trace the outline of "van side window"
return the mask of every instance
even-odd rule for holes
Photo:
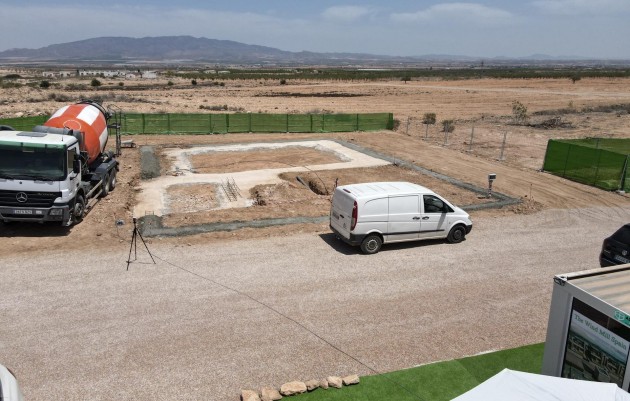
[[[431,195],[423,195],[424,213],[442,213],[445,211],[452,212],[454,211],[440,199],[435,196]]]

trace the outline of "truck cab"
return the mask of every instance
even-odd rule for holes
[[[77,189],[81,180],[81,171],[76,171],[79,163],[75,162],[80,154],[78,138],[68,135],[59,135],[41,132],[7,131],[0,131],[0,219],[7,221],[34,221],[41,222],[48,221],[67,222],[71,220],[71,211],[73,211]]]

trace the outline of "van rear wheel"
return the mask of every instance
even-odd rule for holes
[[[466,232],[464,227],[460,225],[453,227],[449,233],[447,238],[448,242],[453,243],[458,243],[462,242],[465,238]]]
[[[382,244],[382,240],[380,236],[375,234],[372,234],[365,237],[361,244],[361,249],[363,253],[368,254],[374,254],[378,252],[381,248]]]

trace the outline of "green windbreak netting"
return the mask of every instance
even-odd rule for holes
[[[199,134],[257,132],[261,133],[280,132],[339,132],[389,130],[393,129],[393,114],[389,113],[354,114],[273,114],[251,113],[223,114],[155,114],[123,113],[121,121],[121,133],[126,134]],[[37,117],[0,119],[0,125],[8,125],[18,130],[31,130],[34,126],[43,124],[47,119],[46,115]]]
[[[125,113],[122,120],[122,132],[126,134],[213,133],[228,133],[257,132],[263,133],[276,132],[339,132],[362,131],[384,130],[393,128],[393,115],[389,113],[355,114],[272,114],[250,113],[222,114],[141,114]]]
[[[0,125],[4,125],[9,126],[18,131],[31,131],[35,126],[44,124],[48,120],[49,116],[35,116],[33,117],[20,117],[12,118],[0,119]]]
[[[626,152],[630,141],[617,139],[613,140],[602,138],[598,139],[574,140],[565,140],[561,141],[551,140],[548,143],[543,169],[548,172],[579,182],[608,190],[627,190],[629,186],[626,179],[628,167],[627,162],[628,157]],[[613,151],[608,149],[620,149],[624,152]]]

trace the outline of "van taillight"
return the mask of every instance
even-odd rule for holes
[[[351,222],[351,230],[354,230],[356,226],[357,222],[358,212],[358,206],[356,201],[355,201],[353,206]]]

